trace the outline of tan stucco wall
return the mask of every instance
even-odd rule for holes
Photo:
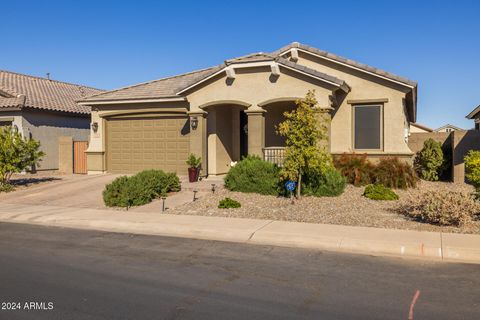
[[[426,130],[416,126],[417,125],[411,124],[410,124],[409,128],[409,132],[412,133],[427,133],[432,132],[427,130]]]
[[[270,69],[268,68],[247,68],[236,70],[236,77],[231,84],[226,78],[225,74],[220,75],[197,87],[187,94],[187,98],[190,103],[190,110],[194,111],[203,105],[215,101],[227,101],[232,100],[244,102],[254,107],[263,102],[273,99],[279,99],[287,97],[295,97],[299,98],[304,97],[308,90],[315,89],[318,102],[320,107],[327,107],[330,105],[329,96],[332,92],[333,86],[321,82],[285,69],[281,69],[282,73],[276,80],[272,79]]]
[[[240,109],[235,106],[227,105],[221,105],[209,108],[208,109],[207,123],[208,129],[207,135],[208,143],[208,174],[213,175],[219,175],[227,173],[229,171],[231,162],[240,160],[239,147],[240,142],[239,129],[239,115]]]
[[[388,99],[388,102],[384,103],[383,114],[383,150],[377,151],[368,151],[365,153],[372,153],[411,154],[406,141],[406,129],[408,125],[404,104],[404,99],[408,89],[403,87],[367,74],[302,53],[300,53],[297,63],[344,80],[352,89],[343,100],[337,102],[341,103],[338,108],[333,114],[331,125],[331,153],[354,152],[353,143],[353,112],[352,105],[347,102],[348,100],[383,99]]]
[[[263,108],[266,110],[265,119],[265,147],[285,147],[285,138],[281,136],[276,133],[278,125],[282,122],[285,118],[283,114],[288,111],[290,111],[296,107],[294,102],[281,102],[277,103],[273,103],[266,106]]]
[[[73,174],[73,141],[72,137],[68,136],[60,136],[58,139],[58,158],[59,156],[58,163],[58,172],[65,174]]]

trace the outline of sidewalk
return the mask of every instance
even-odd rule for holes
[[[263,220],[177,215],[155,213],[47,206],[0,203],[0,222],[36,224],[40,225],[139,234],[192,238],[278,246],[282,246],[381,255],[412,257],[449,261],[480,263],[480,235],[472,235],[373,228]]]

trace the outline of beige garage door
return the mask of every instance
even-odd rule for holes
[[[159,169],[169,172],[176,172],[180,175],[187,175],[187,166],[185,163],[189,154],[189,126],[187,117],[165,117],[161,118],[143,118],[111,119],[107,121],[107,171],[114,173],[133,173],[147,169]]]

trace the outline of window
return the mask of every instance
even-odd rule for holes
[[[382,148],[382,106],[378,105],[357,105],[353,106],[354,114],[354,148],[362,150],[378,150]]]

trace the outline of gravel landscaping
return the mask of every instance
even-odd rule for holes
[[[468,185],[463,185],[444,182],[432,182],[420,181],[417,188],[406,190],[395,190],[401,199],[397,201],[377,201],[368,199],[362,196],[365,187],[347,186],[344,193],[338,197],[304,197],[292,204],[290,200],[280,197],[234,192],[226,190],[220,190],[214,194],[210,194],[192,203],[187,204],[168,211],[171,214],[178,214],[246,218],[266,219],[303,222],[387,228],[432,231],[439,231],[459,233],[480,233],[480,222],[478,218],[471,226],[461,228],[430,225],[412,220],[396,212],[398,207],[403,201],[408,201],[408,195],[412,192],[423,192],[431,190],[437,191],[442,190],[473,192],[473,188]],[[225,196],[241,202],[241,208],[233,209],[217,209],[218,204]]]

